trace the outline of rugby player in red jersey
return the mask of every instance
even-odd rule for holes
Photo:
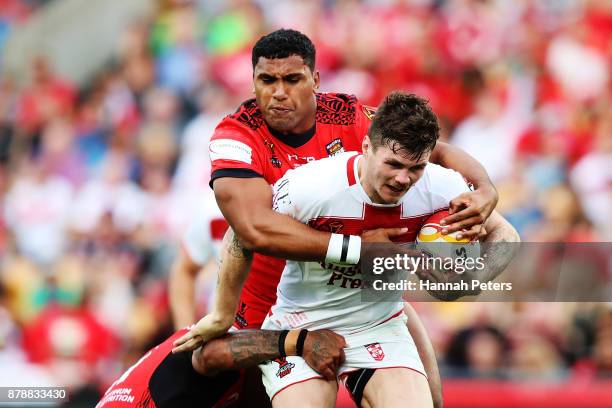
[[[126,408],[199,407],[259,406],[258,394],[250,395],[247,405],[238,403],[245,381],[244,371],[251,367],[259,373],[256,364],[269,360],[283,361],[286,356],[301,354],[312,368],[326,378],[333,379],[337,368],[344,360],[343,349],[346,345],[343,337],[328,330],[313,330],[307,334],[313,338],[304,342],[300,353],[297,348],[299,332],[289,331],[244,330],[211,341],[190,353],[171,353],[174,341],[190,331],[186,328],[178,331],[165,341],[148,352],[109,387],[96,408]],[[226,243],[221,249],[224,261],[218,276],[243,266],[242,259],[229,252],[234,248]],[[225,235],[232,237],[231,231]]]
[[[251,271],[245,283],[235,318],[229,320],[226,313],[215,310],[200,322],[204,340],[220,335],[233,323],[238,328],[255,328],[260,326],[275,298],[276,289],[285,259],[325,261],[328,254],[336,253],[338,242],[330,242],[331,233],[316,231],[290,218],[274,212],[271,207],[272,193],[270,188],[287,170],[308,162],[346,151],[361,151],[361,143],[367,132],[374,110],[361,104],[354,95],[318,93],[319,74],[315,69],[315,47],[307,37],[295,30],[279,30],[261,38],[253,48],[252,56],[255,99],[248,100],[232,115],[225,118],[217,127],[210,143],[212,170],[211,185],[223,214],[236,234],[233,245],[242,252],[246,262],[251,262],[252,251],[257,252],[252,259]],[[482,166],[463,151],[440,142],[431,154],[431,161],[458,171],[476,187],[476,191],[463,194],[451,201],[450,208],[453,215],[446,219],[449,232],[463,229],[464,236],[474,238],[480,233],[482,222],[492,213],[497,201],[497,194]],[[374,240],[388,237],[381,232],[368,238]],[[226,279],[243,279],[227,275]],[[350,237],[357,243],[361,237]]]
[[[222,120],[211,139],[210,154],[212,165],[211,185],[221,210],[246,251],[255,251],[251,272],[245,284],[235,323],[238,328],[259,327],[274,300],[276,287],[284,263],[283,259],[324,261],[327,256],[331,233],[315,231],[287,217],[274,212],[271,207],[272,195],[270,187],[288,170],[310,161],[330,156],[340,152],[361,150],[361,142],[367,133],[374,110],[361,104],[353,95],[318,93],[319,73],[315,69],[315,47],[307,37],[295,30],[278,30],[261,38],[253,48],[252,56],[255,98],[244,102],[236,112]],[[463,235],[472,238],[478,235],[482,223],[492,212],[497,200],[497,194],[483,167],[466,153],[445,143],[438,143],[431,157],[431,162],[456,170],[476,187],[476,191],[463,194],[451,202],[451,212],[455,213],[447,220],[449,232],[469,228]]]
[[[189,329],[182,329],[162,343],[149,351],[108,388],[96,408],[172,408],[176,407],[187,408],[224,407],[236,406],[242,385],[240,369],[251,367],[268,360],[285,361],[285,356],[293,356],[301,354],[311,367],[326,378],[335,379],[335,371],[344,361],[343,349],[346,345],[343,337],[328,330],[317,330],[309,332],[301,353],[296,349],[299,331],[244,330],[208,342],[205,347],[197,349],[191,353],[171,353],[173,341],[186,333]],[[291,371],[291,367],[287,365],[287,370]]]

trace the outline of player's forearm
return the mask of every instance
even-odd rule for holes
[[[498,213],[494,212],[491,217],[489,222],[486,224],[487,234],[481,245],[481,254],[486,260],[485,267],[486,275],[483,279],[489,281],[494,279],[506,269],[518,251],[520,246],[520,236],[514,227]]]
[[[270,209],[262,208],[258,212],[252,225],[255,230],[258,237],[257,243],[252,250],[268,255],[291,260],[304,261],[324,261],[327,253],[329,241],[331,236],[330,232],[322,232],[309,227],[299,222],[288,216],[280,214]]]
[[[173,319],[174,325],[177,330],[194,323],[195,319],[195,295],[194,291],[196,271],[190,271],[187,266],[178,258],[171,270],[169,282],[169,301]]]
[[[252,252],[245,249],[237,238],[233,230],[229,228],[226,233],[223,240],[222,256],[219,262],[219,274],[212,313],[220,322],[220,323],[228,328],[232,325],[235,313],[239,300],[241,291],[249,271],[252,259]]]
[[[411,336],[415,343],[420,358],[422,362],[427,375],[430,388],[435,408],[440,408],[442,405],[442,395],[440,375],[435,352],[426,330],[416,312],[410,304],[406,303],[404,309],[408,319],[407,326]]]
[[[220,338],[212,340],[199,349],[194,351],[192,360],[194,367],[199,373],[209,375],[221,371],[251,367],[265,361],[280,357],[279,343],[281,332],[265,330],[242,330]],[[296,355],[295,345],[299,331],[292,331],[286,336],[284,344],[286,355]]]
[[[442,142],[438,142],[432,153],[430,160],[435,163],[447,168],[453,169],[461,174],[478,189],[483,189],[490,190],[497,195],[495,187],[491,181],[484,167],[475,159],[463,150],[455,146]]]
[[[225,218],[237,235],[244,248],[256,252],[287,259],[305,261],[323,261],[327,253],[327,248],[331,234],[312,229],[288,216],[280,214],[272,210],[272,190],[265,180],[261,179],[238,180],[230,178],[216,179],[214,186],[217,202]]]

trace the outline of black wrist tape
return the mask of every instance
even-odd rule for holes
[[[308,330],[304,329],[302,329],[299,334],[298,337],[296,344],[296,355],[298,356],[302,356],[303,352],[304,345],[308,332]]]
[[[289,332],[289,330],[283,330],[280,335],[279,337],[279,341],[278,345],[280,358],[282,358],[286,357],[285,344],[285,340]]]

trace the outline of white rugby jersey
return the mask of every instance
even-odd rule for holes
[[[423,176],[402,198],[397,204],[376,204],[371,201],[358,180],[358,162],[362,156],[353,151],[309,163],[289,171],[274,186],[274,209],[319,230],[344,234],[359,235],[366,229],[408,227],[407,233],[394,239],[398,242],[414,242],[418,233],[424,222],[432,213],[448,207],[450,200],[469,189],[460,173],[430,163],[426,166]],[[361,302],[361,274],[356,266],[327,268],[316,262],[287,261],[277,288],[277,300],[267,320],[272,320],[282,328],[332,329],[341,334],[349,334],[373,327],[401,312],[403,305],[398,302]]]

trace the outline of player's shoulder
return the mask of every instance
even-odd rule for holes
[[[212,161],[219,159],[226,159],[252,163],[252,157],[253,155],[264,151],[265,147],[262,139],[259,134],[259,128],[264,125],[263,117],[254,99],[243,102],[235,113],[229,115],[222,119],[215,129],[209,145],[209,153]]]
[[[277,183],[277,186],[287,183],[285,187],[289,189],[291,198],[302,209],[317,205],[324,201],[329,199],[344,191],[350,187],[347,171],[349,161],[353,157],[357,156],[358,152],[345,152],[334,156],[314,161],[288,171]]]
[[[347,169],[353,170],[355,166],[350,166],[352,157],[357,157],[358,153],[354,152],[345,152],[334,156],[311,162],[289,171],[275,184],[273,200],[275,210],[293,217],[304,222],[312,218],[339,196],[343,195],[350,187]]]
[[[447,199],[452,198],[461,193],[469,190],[467,183],[462,175],[455,171],[430,162],[426,167],[423,175],[419,181],[414,187],[420,191],[422,195]]]
[[[223,123],[229,126],[245,127],[253,131],[256,131],[264,125],[265,123],[262,113],[254,98],[244,101],[235,112],[226,116],[221,123]]]
[[[433,163],[428,163],[425,169],[422,177],[420,181],[423,181],[421,188],[427,188],[438,187],[438,188],[450,183],[466,183],[462,175],[456,171]]]
[[[348,184],[346,175],[347,169],[347,163],[350,159],[359,154],[356,152],[344,152],[332,156],[313,161],[288,171],[286,176],[296,180],[304,181],[309,180],[314,180],[314,188],[320,187],[336,183],[340,181],[344,181]]]
[[[363,115],[367,116],[371,119],[375,110],[375,108],[363,106],[355,95],[340,93],[316,93],[317,102],[316,121],[322,124],[345,125],[352,125],[356,123],[359,115]]]
[[[257,104],[253,98],[242,103],[235,112],[224,117],[215,128],[213,136],[211,138],[212,141],[220,139],[235,139],[255,143],[260,140],[259,133],[260,128],[266,124]]]

